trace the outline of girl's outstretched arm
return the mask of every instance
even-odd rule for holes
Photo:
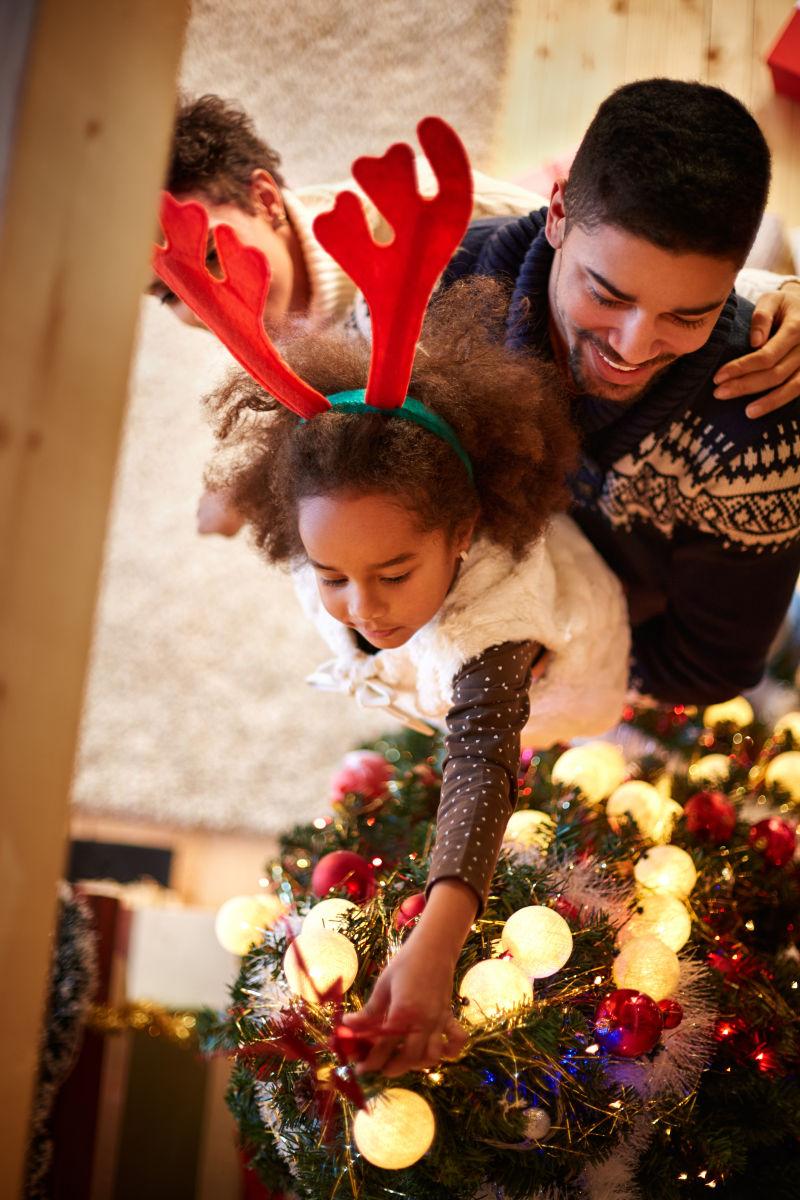
[[[457,1057],[466,1039],[466,1033],[452,1012],[453,977],[459,954],[478,909],[478,898],[470,886],[455,879],[443,879],[434,886],[418,924],[399,951],[389,962],[377,982],[367,1005],[360,1012],[346,1015],[344,1021],[356,1031],[363,1026],[384,1023],[403,1032],[379,1039],[358,1069],[360,1073],[379,1071],[389,1077],[399,1076],[410,1070],[434,1066],[444,1057]]]
[[[384,969],[364,1010],[344,1018],[354,1028],[384,1024],[396,1031],[377,1040],[360,1071],[380,1071],[389,1078],[434,1065],[443,1058],[458,1056],[467,1034],[452,1012],[453,981],[459,954],[471,926],[488,893],[504,830],[515,804],[521,730],[528,719],[532,664],[542,649],[532,643],[507,643],[490,647],[460,670],[454,682],[452,707],[448,716],[447,752],[437,824],[437,838],[428,884],[428,901],[417,926]],[[535,678],[546,665],[543,660],[532,670]]]

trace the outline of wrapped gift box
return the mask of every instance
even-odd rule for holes
[[[800,102],[800,4],[797,4],[787,24],[780,34],[768,56],[767,61],[772,73],[775,91],[779,94]]]
[[[128,1000],[150,1001],[171,1010],[195,1010],[205,1006],[217,1009],[226,1008],[229,1002],[229,988],[238,974],[239,960],[220,946],[214,933],[215,911],[196,908],[156,907],[136,909],[131,915],[125,989]]]

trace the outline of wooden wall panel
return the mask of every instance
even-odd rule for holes
[[[497,131],[493,169],[498,176],[514,178],[576,147],[599,102],[616,87],[631,80],[657,75],[699,80],[727,88],[749,106],[762,126],[774,155],[774,182],[769,207],[793,226],[800,225],[800,105],[775,96],[764,58],[792,9],[786,0],[518,0],[510,40],[509,61]]]
[[[18,1192],[50,951],[57,878],[62,870],[69,786],[98,575],[141,287],[145,279],[157,197],[170,134],[177,68],[186,14],[183,0],[40,0],[23,66],[0,244],[0,355],[4,373],[0,420],[0,574],[4,582],[0,611],[0,759],[4,786],[0,847],[0,1034],[3,1044],[0,1090],[4,1148],[0,1160],[0,1196],[12,1198]]]

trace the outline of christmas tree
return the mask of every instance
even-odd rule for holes
[[[751,1197],[758,1188],[772,1200],[797,1196],[800,1185],[800,959],[795,944],[800,902],[795,823],[800,804],[800,714],[791,714],[767,732],[742,699],[698,713],[687,709],[628,711],[617,740],[522,755],[517,809],[508,827],[488,904],[472,928],[459,961],[454,998],[470,1035],[460,1060],[393,1080],[355,1075],[362,1048],[341,1022],[342,1011],[361,1007],[387,958],[410,935],[422,907],[440,780],[441,745],[415,734],[387,740],[347,760],[336,784],[332,812],[283,837],[280,859],[267,868],[273,895],[234,901],[220,934],[245,955],[227,1015],[205,1018],[204,1046],[236,1057],[229,1099],[250,1164],[271,1191],[314,1200],[335,1196],[413,1200],[598,1200]]]

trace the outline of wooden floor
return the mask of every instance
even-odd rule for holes
[[[749,107],[760,123],[774,155],[774,174],[769,209],[781,215],[789,226],[800,226],[800,104],[776,97],[764,57],[794,8],[790,0],[517,0],[505,94],[497,132],[494,172],[500,178],[517,178],[537,162],[559,157],[576,145],[602,99],[618,86],[633,79],[662,75],[711,83],[729,90]]]

